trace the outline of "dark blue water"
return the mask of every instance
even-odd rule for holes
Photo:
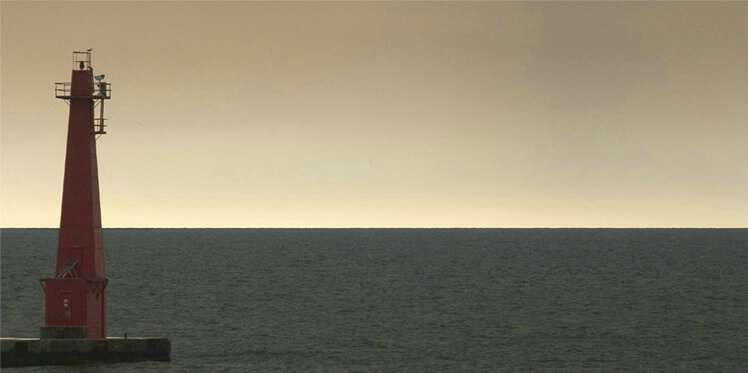
[[[350,372],[604,372],[618,371],[727,372],[748,371],[748,229],[211,229],[109,229],[105,231],[109,335],[168,337],[172,340],[172,363],[149,362],[64,368],[22,368],[29,372],[77,371]],[[2,283],[2,336],[37,336],[44,319],[44,295],[37,279],[53,274],[56,249],[56,230],[6,229],[0,230]]]

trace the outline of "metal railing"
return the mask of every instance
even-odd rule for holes
[[[85,51],[73,51],[73,70],[82,70],[87,69],[91,67],[91,50]]]
[[[100,83],[93,83],[91,88],[92,96],[74,96],[77,97],[83,98],[104,99],[111,99],[111,83],[102,82]],[[65,82],[61,83],[55,83],[55,98],[62,98],[67,99],[75,97],[71,95],[71,88],[72,84],[69,82]]]
[[[105,123],[107,119],[105,118],[94,118],[94,134],[101,135],[106,134],[106,129],[107,125]]]

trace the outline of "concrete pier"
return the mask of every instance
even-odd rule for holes
[[[127,362],[148,360],[165,361],[170,361],[171,344],[169,339],[159,338],[116,338],[94,339],[0,338],[1,349],[0,364],[1,368],[12,367],[50,365],[70,365],[94,362]]]

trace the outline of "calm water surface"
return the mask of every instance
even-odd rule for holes
[[[748,229],[201,229],[107,229],[104,234],[108,277],[108,335],[168,337],[172,340],[172,363],[153,362],[69,367],[21,368],[22,372],[124,372],[128,371],[303,372],[633,372],[661,371],[684,372],[748,372]],[[58,231],[51,229],[6,229],[0,230],[2,283],[2,336],[37,336],[44,319],[44,297],[38,279],[53,273]]]

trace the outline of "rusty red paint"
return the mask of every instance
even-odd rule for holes
[[[105,290],[107,282],[104,265],[104,252],[102,231],[94,118],[95,99],[92,67],[81,62],[83,68],[73,70],[69,93],[62,97],[70,103],[62,203],[55,277],[44,280],[46,299],[46,326],[87,326],[87,338],[105,338]]]

